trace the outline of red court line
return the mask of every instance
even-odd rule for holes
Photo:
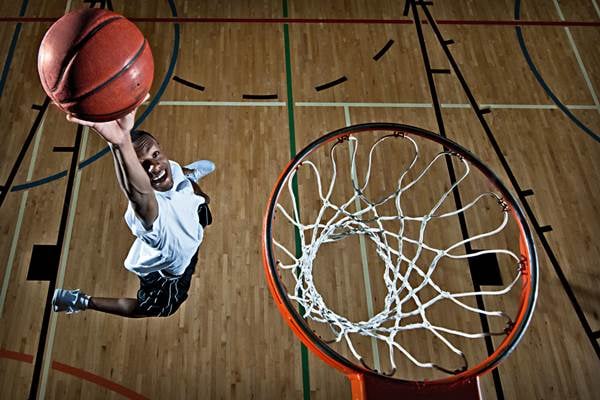
[[[93,373],[55,361],[52,361],[52,368],[56,370],[95,384],[119,394],[129,399],[136,400],[148,400],[148,398],[128,388]],[[16,352],[4,349],[0,349],[0,358],[6,358],[28,363],[33,363],[34,356],[32,355]]]
[[[377,24],[410,25],[414,21],[407,19],[317,19],[295,18],[223,18],[201,17],[131,17],[130,20],[136,22],[196,23],[245,23],[278,24],[284,23],[293,24]],[[469,20],[447,19],[440,19],[435,21],[440,25],[468,25],[491,26],[563,26],[596,27],[600,26],[600,21],[583,21],[567,20],[563,21],[531,20]],[[18,22],[22,23],[33,22],[55,22],[59,17],[0,17],[0,22]],[[427,21],[422,21],[423,24],[427,24]]]
[[[6,358],[15,360],[28,363],[33,363],[33,356],[27,354],[16,352],[11,351],[3,349],[0,349],[0,358]]]
[[[104,387],[112,391],[120,394],[127,398],[135,400],[148,400],[148,398],[143,396],[142,395],[114,382],[100,376],[59,362],[53,361],[52,364],[52,368],[56,370],[96,384],[96,385]]]

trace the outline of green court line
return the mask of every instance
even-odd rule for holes
[[[294,106],[292,85],[291,64],[289,33],[289,24],[283,24],[284,36],[284,44],[285,60],[286,76],[287,98],[288,121],[289,131],[290,155],[290,159],[296,156],[296,146],[295,133]],[[310,380],[308,358],[308,352],[306,346],[301,343],[301,358],[302,370],[303,400],[310,400]],[[296,227],[295,234],[296,257],[301,256],[301,243],[298,229]],[[294,176],[292,184],[295,198],[299,201],[297,180]],[[288,9],[287,0],[282,0],[283,6],[283,17],[288,18]],[[301,307],[299,312],[303,314],[304,311]]]

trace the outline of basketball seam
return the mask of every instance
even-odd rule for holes
[[[140,48],[137,52],[125,66],[114,75],[90,91],[73,98],[69,98],[62,101],[64,103],[69,103],[79,101],[97,92],[116,79],[129,69],[141,55],[146,47],[147,41],[144,37],[144,41]]]
[[[95,119],[107,119],[109,118],[114,119],[113,117],[118,115],[127,110],[133,110],[133,109],[137,103],[141,103],[141,101],[145,96],[141,97],[138,97],[133,105],[128,106],[116,111],[110,113],[102,114],[77,113],[73,114],[78,118],[83,119],[88,119],[91,117]],[[102,120],[97,122],[103,122]]]
[[[79,51],[85,44],[88,41],[99,31],[111,23],[115,21],[124,18],[121,16],[114,16],[104,21],[95,27],[82,38],[75,44],[70,48],[67,54],[64,59],[66,62],[61,63],[61,70],[54,86],[50,91],[55,92],[60,85],[64,79],[64,75],[68,68],[67,68],[72,62],[77,55]]]

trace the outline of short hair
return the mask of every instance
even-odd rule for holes
[[[158,141],[153,135],[146,131],[142,130],[132,130],[131,133],[131,137],[132,143],[135,143],[149,138],[153,140],[157,143],[158,143]]]
[[[131,130],[131,138],[133,146],[137,154],[140,151],[145,151],[150,148],[154,144],[160,144],[157,140],[153,135],[146,131],[140,130]]]

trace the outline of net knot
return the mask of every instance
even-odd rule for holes
[[[521,275],[527,275],[528,273],[527,259],[524,255],[520,255],[519,261],[518,266],[519,264],[518,271],[519,271]]]
[[[511,321],[510,322],[509,321],[503,331],[507,335],[509,335],[513,329],[515,325],[515,323]]]
[[[498,203],[501,207],[503,212],[508,212],[510,211],[510,207],[506,201],[504,199],[500,198],[498,201]]]

